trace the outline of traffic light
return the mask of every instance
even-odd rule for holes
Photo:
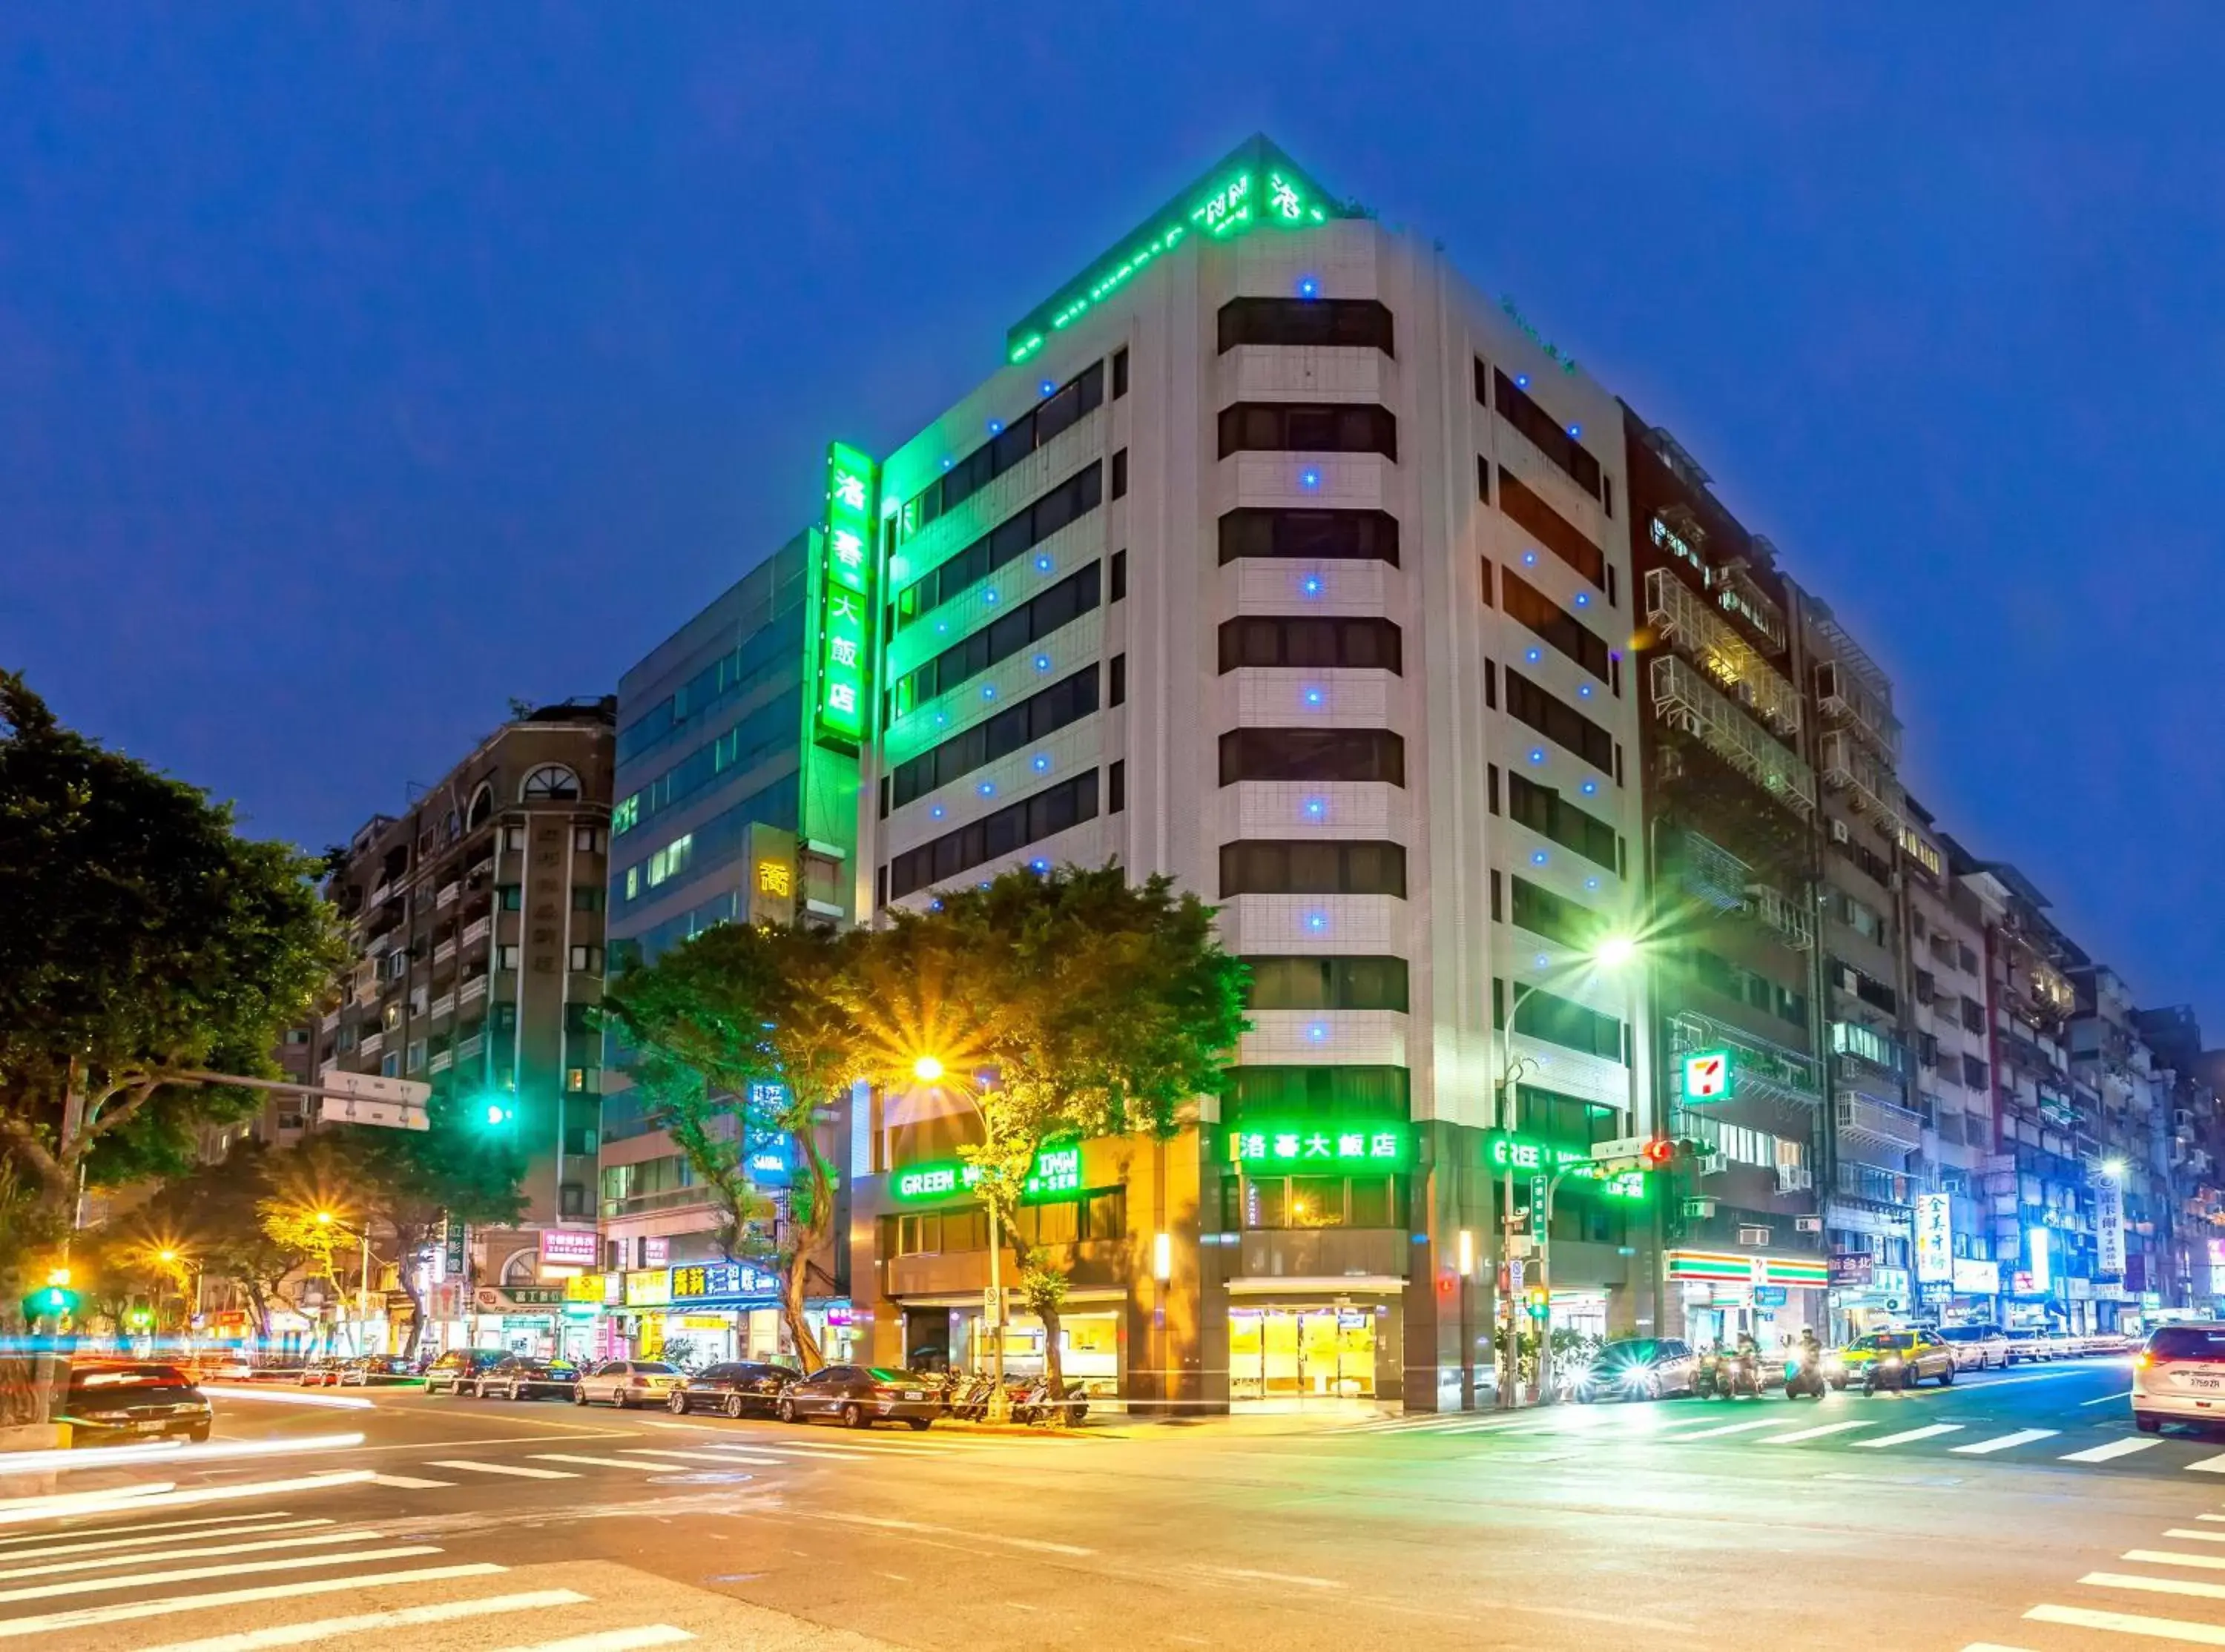
[[[1649,1170],[1665,1171],[1670,1168],[1677,1161],[1678,1143],[1671,1138],[1655,1137],[1647,1141],[1641,1150],[1640,1155],[1644,1168]]]
[[[25,1322],[34,1325],[41,1319],[65,1320],[75,1315],[79,1301],[78,1294],[65,1284],[50,1284],[33,1291],[22,1299],[21,1305]]]
[[[1525,1307],[1531,1319],[1542,1320],[1548,1317],[1550,1307],[1550,1293],[1547,1287],[1534,1285],[1525,1290]]]
[[[504,1130],[516,1123],[515,1100],[510,1093],[498,1090],[487,1090],[471,1099],[467,1105],[466,1117],[476,1127],[491,1131]]]

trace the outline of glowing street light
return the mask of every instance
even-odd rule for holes
[[[1638,943],[1628,935],[1616,934],[1603,939],[1592,952],[1592,961],[1602,968],[1612,970],[1620,969],[1634,959],[1638,951]]]
[[[921,1082],[930,1085],[939,1083],[945,1074],[945,1066],[940,1058],[931,1054],[922,1054],[914,1060],[912,1067],[913,1076]]]
[[[2112,1156],[2103,1161],[2100,1167],[2102,1175],[2113,1181],[2121,1180],[2128,1168],[2126,1159],[2119,1156]]]

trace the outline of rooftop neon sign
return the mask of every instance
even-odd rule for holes
[[[1125,284],[1153,260],[1171,251],[1192,234],[1219,239],[1243,234],[1263,223],[1288,230],[1362,215],[1356,206],[1338,204],[1265,136],[1257,135],[1163,207],[1093,266],[1007,332],[1007,361],[1017,365],[1043,349],[1051,334],[1068,327]]]

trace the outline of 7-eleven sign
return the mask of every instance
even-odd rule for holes
[[[1683,1098],[1687,1104],[1721,1101],[1729,1098],[1732,1093],[1732,1064],[1730,1053],[1725,1049],[1689,1054],[1683,1060]]]

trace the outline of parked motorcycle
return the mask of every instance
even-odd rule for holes
[[[1807,1348],[1797,1351],[1785,1367],[1785,1395],[1790,1401],[1807,1397],[1821,1402],[1829,1385],[1822,1372],[1819,1350]]]

